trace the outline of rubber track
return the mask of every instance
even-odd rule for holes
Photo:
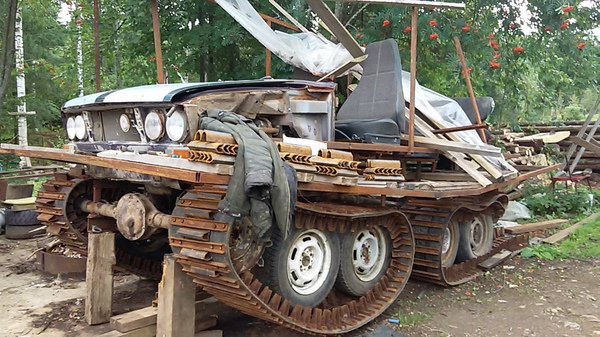
[[[505,195],[495,195],[487,196],[483,195],[476,198],[463,198],[450,200],[410,199],[400,208],[410,220],[415,238],[415,254],[412,277],[445,286],[453,286],[467,282],[483,272],[477,266],[482,262],[504,249],[515,250],[525,247],[528,243],[529,235],[506,236],[501,228],[494,231],[494,242],[490,252],[480,257],[447,267],[443,267],[441,262],[442,248],[441,235],[431,235],[431,231],[443,233],[452,217],[466,217],[481,212],[490,213],[496,221],[503,212],[508,200]],[[432,220],[423,220],[416,218],[421,215],[430,216]]]
[[[229,240],[233,230],[233,224],[214,221],[215,209],[212,205],[222,196],[213,194],[213,202],[207,202],[207,209],[197,200],[207,200],[207,196],[200,187],[185,194],[180,200],[173,213],[172,224],[169,232],[171,247],[185,271],[194,277],[194,281],[206,291],[226,304],[254,317],[273,322],[304,333],[313,334],[338,334],[354,330],[370,321],[378,316],[395,301],[405,285],[411,272],[414,248],[411,228],[405,216],[396,210],[335,204],[317,203],[308,204],[298,203],[295,215],[295,226],[299,228],[317,228],[323,230],[343,232],[371,226],[383,226],[389,231],[392,241],[392,260],[386,273],[370,292],[361,297],[350,297],[333,290],[319,307],[305,308],[299,305],[294,305],[264,285],[249,271],[238,273],[238,269],[231,260],[229,248]]]
[[[36,210],[38,213],[38,219],[42,224],[47,225],[47,233],[56,237],[63,244],[73,251],[87,256],[87,226],[85,222],[81,224],[72,224],[76,217],[70,203],[76,195],[84,192],[85,183],[89,181],[83,178],[67,179],[62,175],[55,177],[55,180],[50,180],[44,183],[38,194],[36,201]],[[147,259],[134,255],[123,249],[116,247],[115,253],[117,264],[116,268],[128,272],[141,276],[157,279],[160,279],[162,272],[162,266],[161,262]]]

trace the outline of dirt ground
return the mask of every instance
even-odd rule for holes
[[[600,260],[572,260],[544,262],[516,257],[473,281],[455,288],[446,288],[411,280],[396,305],[389,309],[377,320],[349,336],[366,336],[382,325],[387,325],[406,337],[419,336],[600,336]],[[110,330],[107,324],[92,327],[86,326],[83,316],[85,285],[83,278],[58,277],[43,274],[33,268],[33,262],[26,259],[36,247],[35,240],[13,241],[0,236],[0,312],[1,335],[6,337],[35,336],[96,336]],[[117,314],[149,305],[156,290],[156,283],[130,275],[116,275],[115,282],[114,310]],[[226,336],[299,336],[301,335],[248,317],[222,327]],[[388,322],[390,318],[397,318],[401,324]]]

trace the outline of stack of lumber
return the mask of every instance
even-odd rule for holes
[[[582,145],[581,140],[587,139],[589,132],[593,131],[593,123],[589,123],[585,129],[585,133],[581,133],[582,127],[586,121],[567,121],[552,123],[547,122],[531,123],[520,123],[521,132],[511,132],[507,129],[503,129],[494,133],[501,142],[506,150],[504,154],[505,158],[513,163],[517,169],[522,170],[534,169],[536,167],[548,165],[545,159],[545,154],[560,155],[563,159],[573,144]],[[574,171],[582,171],[588,168],[593,170],[600,171],[600,153],[594,151],[589,145],[584,151]],[[600,145],[600,133],[596,133],[590,137],[589,143]],[[571,162],[575,157],[574,153],[571,157]],[[581,134],[581,138],[576,136]]]
[[[113,330],[101,335],[101,337],[154,337],[156,333],[158,308],[150,306],[144,308],[111,317],[110,326]],[[217,319],[224,310],[233,311],[213,297],[210,297],[196,302],[196,321],[195,328],[196,336],[222,336],[221,330],[207,330],[217,325]],[[200,334],[201,330],[205,333]]]

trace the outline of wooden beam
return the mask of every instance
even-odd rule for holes
[[[366,60],[368,55],[365,54],[365,55],[355,58],[333,70],[329,73],[317,80],[317,82],[321,82],[332,77],[334,78],[342,74],[350,69],[356,65]]]
[[[600,155],[600,146],[591,143],[591,138],[589,142],[585,140],[576,136],[573,136],[568,138],[571,142],[580,146],[595,153]]]
[[[266,22],[270,21],[273,23],[297,32],[298,32],[302,31],[297,27],[293,25],[281,20],[268,15],[267,14],[259,13],[259,14]]]
[[[566,219],[555,219],[546,221],[531,223],[510,227],[506,227],[505,230],[508,234],[516,234],[527,233],[539,230],[544,229],[556,228],[562,224],[570,222]]]
[[[459,39],[456,35],[454,38],[456,46],[458,57],[461,64],[466,82],[469,95],[475,114],[477,124],[481,126],[482,122],[480,115],[479,109],[477,105],[475,96],[473,88],[470,79],[469,70],[466,64],[466,62]],[[483,142],[485,143],[487,140],[483,129],[480,128],[478,131]]]
[[[489,127],[490,126],[486,123],[483,123],[479,124],[475,124],[450,128],[438,129],[431,131],[435,134],[443,134],[447,133],[463,131],[477,129],[485,129]]]
[[[403,0],[330,0],[338,2],[359,3],[378,4],[387,5],[401,5],[405,6],[426,7],[430,7],[450,9],[465,10],[465,4],[463,3],[442,2],[434,1]]]
[[[418,136],[414,136],[414,140],[415,144],[443,151],[452,151],[494,157],[502,157],[501,149],[499,148],[487,145],[477,145],[453,141],[436,138],[431,138]],[[401,137],[403,140],[407,140],[408,136],[403,134]]]
[[[600,212],[593,214],[571,226],[562,230],[547,238],[542,241],[545,243],[554,244],[565,239],[573,232],[580,227],[595,220],[600,216]]]
[[[157,336],[166,337],[193,336],[195,331],[195,298],[196,286],[193,281],[193,278],[182,270],[182,266],[178,263],[173,255],[169,254],[164,257],[162,278],[158,288]]]
[[[156,324],[157,320],[157,308],[150,306],[141,309],[129,312],[119,315],[111,317],[110,322],[111,328],[120,332],[126,332],[138,329],[144,327]]]
[[[274,7],[283,15],[296,27],[298,27],[293,30],[299,31],[303,31],[301,32],[307,33],[309,32],[307,28],[305,27],[299,22],[290,14],[274,0],[269,0],[269,3]]]
[[[409,82],[410,84],[409,101],[408,138],[408,143],[409,153],[413,151],[414,145],[414,131],[416,103],[416,74],[417,70],[416,66],[417,56],[417,40],[418,36],[417,32],[418,18],[418,7],[413,5],[411,16],[411,29],[410,52],[410,75]]]
[[[88,250],[86,274],[86,287],[85,316],[86,322],[90,325],[105,323],[109,322],[112,315],[113,275],[113,269],[116,262],[115,252],[114,233],[90,233],[88,237]]]
[[[485,271],[486,271],[500,264],[510,258],[512,252],[508,250],[503,250],[484,261],[478,264],[478,267]]]
[[[157,79],[158,84],[164,84],[165,82],[162,53],[161,37],[160,32],[160,24],[159,17],[157,0],[151,0],[151,7],[153,28],[154,44],[156,57]]]
[[[356,41],[343,25],[336,17],[325,3],[321,0],[307,0],[307,2],[310,7],[327,26],[344,47],[348,50],[351,55],[356,58],[364,55],[365,53]]]
[[[132,162],[129,164],[125,164],[123,159],[104,158],[92,155],[71,153],[67,150],[41,147],[12,145],[13,144],[0,144],[0,154],[7,154],[65,162],[109,168],[117,168],[121,170],[144,174],[154,175],[161,177],[190,182],[199,182],[203,181],[208,183],[212,182],[216,184],[228,182],[230,176],[209,173],[187,169],[178,168],[138,162]],[[184,164],[185,160],[181,160],[181,164]],[[212,164],[205,164],[209,166]]]
[[[100,65],[100,59],[99,36],[99,7],[98,0],[93,0],[93,21],[94,43],[95,67],[95,84],[96,92],[101,92]]]

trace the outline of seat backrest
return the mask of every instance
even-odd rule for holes
[[[367,58],[363,64],[363,73],[361,79],[356,88],[350,95],[339,110],[337,120],[357,120],[390,118],[398,124],[401,132],[405,132],[405,119],[404,115],[405,103],[402,88],[402,67],[397,43],[393,38],[369,44],[366,48]]]
[[[476,103],[480,114],[480,118],[482,122],[493,112],[495,105],[494,98],[485,96],[487,97],[476,97]],[[477,124],[475,113],[475,111],[470,98],[468,97],[456,97],[452,99],[458,103],[460,107],[464,110],[472,124]]]

